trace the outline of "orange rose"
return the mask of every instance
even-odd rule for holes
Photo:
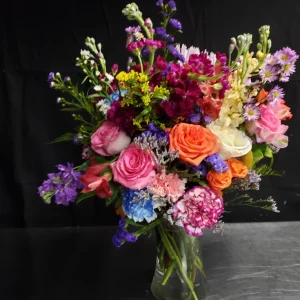
[[[189,163],[194,166],[198,166],[202,161],[206,157],[215,153],[219,151],[220,147],[218,143],[217,138],[211,131],[199,125],[196,125],[184,123],[177,123],[172,129],[169,134],[170,142],[170,150],[177,151],[179,152],[179,158],[183,161]]]
[[[208,182],[210,187],[217,192],[222,190],[230,186],[232,182],[232,175],[230,170],[222,173],[219,173],[215,171],[212,170],[207,173],[207,177],[206,178]]]
[[[240,178],[244,178],[246,177],[248,173],[248,169],[243,162],[233,158],[227,160],[228,166],[232,174],[232,177]]]

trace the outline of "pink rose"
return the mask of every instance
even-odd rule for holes
[[[146,187],[152,183],[156,175],[155,168],[156,170],[156,164],[153,158],[153,155],[150,150],[144,150],[132,144],[121,152],[118,160],[110,165],[112,170],[115,181],[130,189],[136,189],[140,190]]]
[[[283,100],[277,101],[273,104],[270,105],[271,108],[277,117],[281,120],[291,119],[292,117],[291,111],[290,113],[291,108],[286,105],[285,104],[285,100],[281,99]]]
[[[105,156],[115,155],[118,154],[129,145],[131,141],[130,137],[115,124],[109,121],[105,121],[97,130],[91,137],[91,147],[94,151],[100,155]]]
[[[256,134],[257,142],[263,142],[270,143],[275,145],[279,148],[285,148],[287,145],[287,136],[284,135],[288,128],[286,125],[282,125],[279,117],[273,110],[271,104],[267,105],[262,104],[264,105],[260,105],[260,112],[261,116],[260,119],[251,121],[246,124],[248,132],[251,134]]]

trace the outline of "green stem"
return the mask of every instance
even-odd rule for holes
[[[139,230],[134,233],[133,233],[137,238],[141,235],[145,233],[156,226],[160,224],[160,223],[165,219],[161,218],[151,223],[147,226]]]
[[[149,72],[153,64],[154,60],[154,53],[152,50],[149,55],[149,62],[146,70],[145,71],[146,76]]]
[[[143,64],[142,59],[140,54],[136,57],[138,57],[139,63],[141,67],[141,73],[145,72],[144,71],[143,68]]]
[[[181,263],[181,261],[179,257],[177,256],[175,251],[169,241],[164,228],[162,224],[159,224],[158,229],[160,233],[162,241],[164,244],[167,251],[168,252],[171,259],[176,261],[178,270],[180,271],[190,290],[194,298],[194,300],[198,300],[198,298],[194,290],[193,284],[188,277]]]
[[[161,284],[164,285],[166,284],[170,276],[171,275],[176,264],[175,260],[173,260],[169,265],[167,269],[164,273],[164,276],[162,280]]]

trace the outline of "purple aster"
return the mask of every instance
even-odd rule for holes
[[[170,25],[174,28],[178,30],[181,30],[182,28],[182,24],[180,23],[181,22],[175,19],[170,19],[169,22]]]
[[[49,204],[51,202],[51,198],[55,195],[55,203],[61,205],[67,206],[71,203],[75,202],[78,194],[78,190],[83,188],[83,186],[80,180],[81,173],[73,170],[73,164],[68,163],[66,166],[60,164],[57,167],[59,171],[58,173],[52,173],[48,174],[48,179],[43,182],[42,186],[39,187],[38,190],[39,195],[43,198],[45,202]]]
[[[163,0],[158,0],[156,3],[157,6],[162,6],[163,4]]]
[[[168,2],[168,5],[171,10],[174,11],[176,10],[176,5],[175,1],[172,0]]]
[[[284,95],[284,92],[282,88],[277,85],[269,92],[268,96],[268,100],[272,103],[274,103],[283,99]]]
[[[112,241],[115,246],[119,248],[125,242],[136,242],[137,238],[135,235],[130,233],[126,231],[126,222],[124,217],[121,217],[120,221],[119,222],[119,226],[116,234],[113,236]]]
[[[251,120],[255,120],[259,118],[260,117],[260,113],[258,108],[257,106],[248,104],[249,105],[245,105],[244,110],[244,115],[245,119],[249,121]]]
[[[284,47],[284,48],[280,50],[275,52],[274,55],[274,56],[277,60],[279,64],[284,65],[288,63],[293,63],[297,60],[299,56],[297,55],[295,51],[288,47]]]
[[[267,81],[268,82],[272,82],[278,79],[278,75],[277,77],[278,72],[276,67],[272,65],[268,64],[266,64],[260,71],[259,73],[263,80]]]
[[[228,164],[220,157],[218,153],[216,153],[214,154],[209,156],[204,159],[207,163],[210,163],[215,171],[219,173],[224,173],[222,172],[228,171]]]
[[[184,56],[172,45],[168,45],[167,48],[170,53],[175,57],[181,61],[184,62],[185,60]]]
[[[295,72],[296,71],[295,67],[295,63],[287,63],[283,65],[282,76],[289,76]]]

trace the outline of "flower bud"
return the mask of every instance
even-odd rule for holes
[[[99,73],[101,72],[97,70],[95,73],[96,76],[100,76],[101,73]]]
[[[231,43],[234,45],[238,44],[237,43],[236,38],[234,37],[231,38]]]
[[[221,90],[223,87],[222,83],[218,82],[219,83],[215,83],[213,86],[214,89],[217,90]]]
[[[109,82],[110,83],[114,80],[114,76],[110,75],[112,74],[106,73],[105,74],[105,75]]]
[[[262,50],[262,46],[261,43],[259,43],[257,44],[257,48],[260,52]]]
[[[264,55],[264,53],[263,52],[259,50],[259,51],[256,52],[256,58],[259,60],[263,59]]]
[[[98,85],[96,86],[94,86],[94,90],[97,91],[101,91],[102,90],[102,86]]]
[[[146,18],[144,24],[146,26],[149,28],[152,28],[153,26],[153,24],[150,18]]]
[[[272,42],[269,38],[267,44],[268,49],[270,49],[272,45]]]

